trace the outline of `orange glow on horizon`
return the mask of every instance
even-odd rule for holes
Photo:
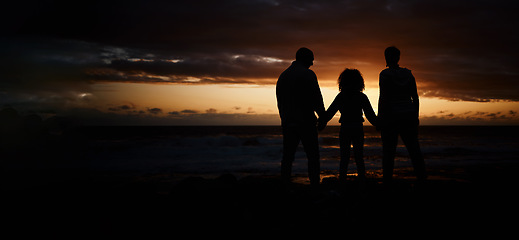
[[[161,109],[160,113],[153,115],[157,117],[168,117],[169,113],[181,112],[201,114],[225,114],[230,115],[234,114],[251,116],[262,115],[269,119],[264,124],[270,125],[279,123],[277,106],[275,94],[275,85],[255,85],[233,84],[201,85],[167,84],[121,83],[103,83],[94,85],[93,98],[101,111],[108,112],[111,107],[127,104],[132,106],[133,112],[156,108]],[[513,102],[479,102],[451,101],[437,98],[421,97],[421,105],[420,114],[422,124],[466,124],[477,124],[482,125],[487,124],[519,124],[519,103]],[[329,106],[339,91],[336,86],[321,86],[325,107]],[[378,88],[367,87],[364,92],[368,97],[375,112],[377,112],[378,104]],[[339,113],[330,121],[329,125],[338,125]],[[364,125],[371,125],[367,120]],[[211,120],[207,117],[208,125]]]

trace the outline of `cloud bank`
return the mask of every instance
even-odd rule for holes
[[[98,82],[123,82],[185,84],[274,84],[281,71],[290,64],[298,47],[305,46],[313,50],[317,59],[313,68],[322,82],[332,84],[344,67],[356,67],[362,71],[368,86],[376,86],[379,72],[384,68],[383,49],[394,44],[402,50],[401,65],[413,69],[421,95],[457,101],[519,101],[519,62],[518,33],[519,19],[515,15],[519,5],[516,1],[453,1],[447,0],[405,1],[328,1],[262,0],[240,1],[236,0],[216,1],[132,1],[67,1],[11,3],[5,8],[11,10],[2,16],[2,24],[5,34],[0,40],[0,80],[0,99],[3,103],[61,109],[84,107],[92,100],[91,85]],[[116,107],[110,111],[118,112]]]

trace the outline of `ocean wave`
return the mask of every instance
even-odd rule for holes
[[[248,132],[246,128],[235,129],[227,127],[233,131],[228,131],[222,127],[217,134],[214,130],[205,136],[199,128],[196,134],[183,133],[159,134],[149,134],[141,137],[127,136],[123,138],[106,138],[95,139],[90,143],[86,158],[90,161],[92,167],[98,169],[106,169],[124,171],[133,171],[141,173],[157,172],[192,174],[249,173],[278,174],[281,160],[283,139],[279,132],[273,128],[264,132],[258,126],[255,133]],[[519,150],[517,141],[511,141],[512,137],[498,133],[489,141],[490,130],[486,135],[479,136],[468,131],[460,131],[456,134],[451,134],[442,128],[442,132],[429,129],[420,134],[420,144],[428,166],[454,166],[476,164],[486,161],[515,161]],[[340,153],[338,131],[330,131],[319,134],[319,139],[321,159],[321,170],[328,172],[337,172],[340,159]],[[370,130],[366,132],[364,151],[364,159],[368,170],[379,171],[382,166],[382,145],[379,133]],[[395,168],[407,168],[412,166],[406,149],[400,139],[396,151]],[[306,174],[307,168],[306,156],[300,144],[294,159],[293,174]],[[350,171],[355,171],[355,161],[350,161]]]

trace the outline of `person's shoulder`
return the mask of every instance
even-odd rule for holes
[[[358,92],[357,96],[361,99],[364,100],[368,99],[367,95],[366,94],[362,92]]]
[[[411,74],[411,70],[407,68],[400,68],[400,71],[410,74]]]
[[[387,74],[391,73],[391,69],[390,68],[387,68],[383,69],[380,73],[380,75]]]
[[[384,73],[388,73],[390,70],[390,68],[387,68],[383,69],[380,73],[380,74]]]
[[[380,74],[381,77],[397,76],[408,75],[412,75],[411,70],[407,68],[404,68],[400,67],[398,68],[387,68],[381,71]]]
[[[316,82],[317,80],[317,76],[314,72],[313,70],[309,69],[303,69],[303,78],[307,79],[310,82]]]
[[[413,75],[411,70],[406,68],[406,70],[409,76],[413,78],[414,78],[414,75]]]
[[[393,70],[389,68],[386,68],[382,70],[379,75],[380,78],[383,79],[391,76],[395,74],[394,73]]]
[[[280,74],[279,79],[288,77],[292,74],[293,74],[294,71],[297,71],[296,66],[295,68],[294,64],[292,64],[289,66]]]
[[[309,75],[316,76],[315,72],[311,69],[305,69],[305,70]]]
[[[290,73],[288,72],[290,72],[289,69],[285,69],[279,76],[278,78],[278,82],[280,81],[284,81]]]
[[[309,68],[305,67],[303,67],[300,63],[294,62],[293,62],[291,66],[286,70],[289,70],[294,71],[300,74],[302,73],[307,75],[311,75],[315,76],[315,75],[314,71]]]
[[[414,77],[411,70],[407,68],[399,68],[398,70],[399,70],[398,72],[398,76],[402,78],[406,78],[410,79],[414,78]]]

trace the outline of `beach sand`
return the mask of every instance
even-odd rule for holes
[[[53,172],[25,173],[38,177],[17,186],[13,185],[3,191],[4,212],[3,217],[9,221],[4,227],[20,236],[66,236],[71,238],[103,236],[121,237],[140,236],[151,238],[162,236],[170,237],[185,233],[192,237],[219,234],[227,236],[243,233],[251,234],[282,233],[304,234],[313,231],[364,233],[381,234],[385,231],[393,237],[413,231],[427,231],[427,234],[454,233],[478,234],[483,232],[495,234],[505,234],[514,229],[517,211],[516,176],[518,166],[482,166],[465,171],[465,181],[433,179],[423,186],[417,186],[412,178],[396,178],[394,186],[390,189],[385,188],[380,178],[369,178],[365,188],[360,189],[354,177],[349,178],[346,184],[339,185],[336,177],[323,178],[321,186],[315,187],[302,183],[282,184],[276,175],[248,176],[237,179],[233,174],[225,174],[216,178],[186,177],[178,181],[167,175],[130,177],[114,174],[85,172],[77,169],[60,169]],[[442,169],[429,169],[430,173]],[[304,182],[304,176],[300,176],[299,181]]]

